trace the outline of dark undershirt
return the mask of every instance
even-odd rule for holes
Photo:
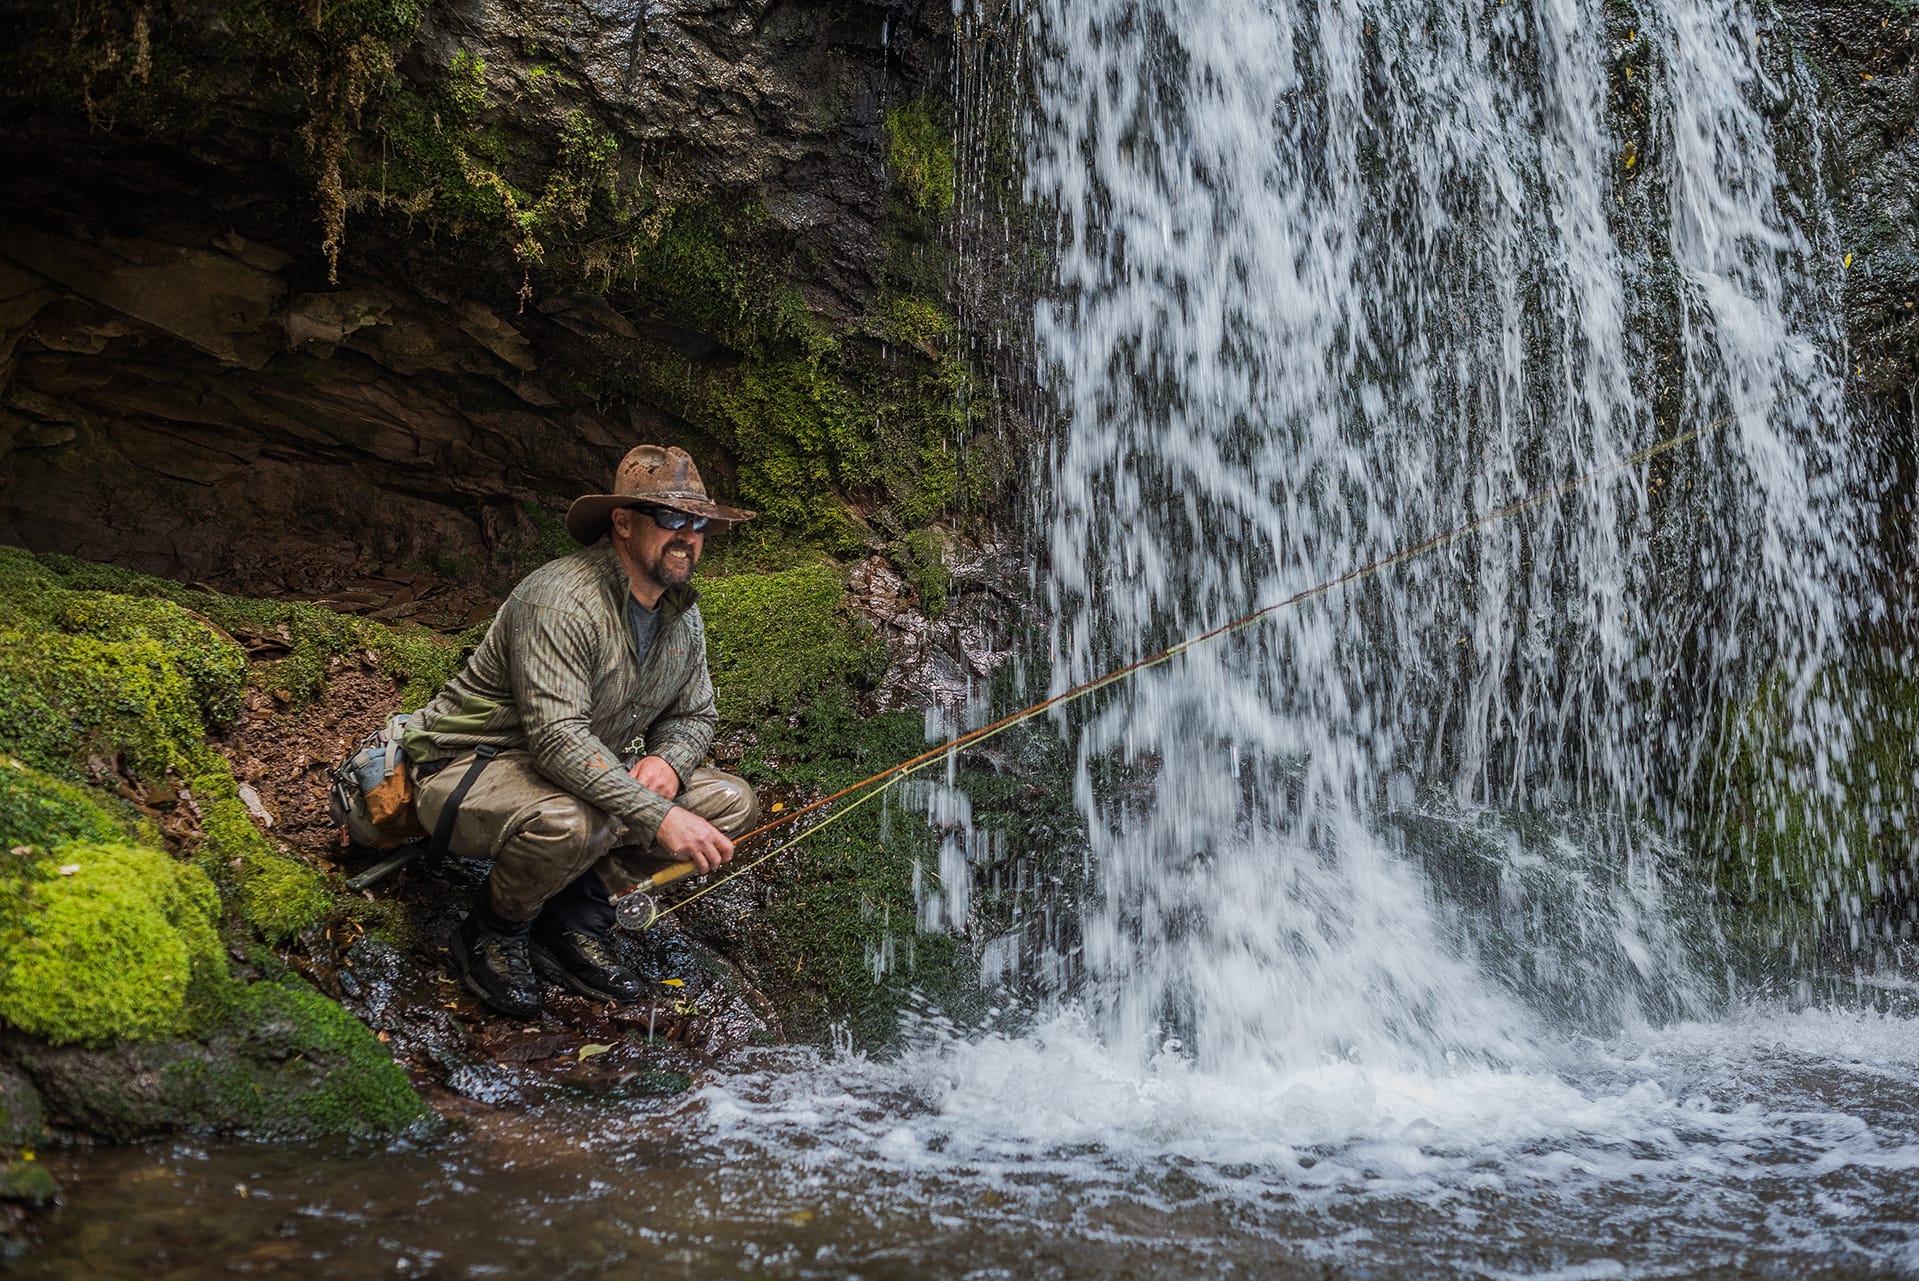
[[[625,602],[625,616],[638,661],[644,667],[659,629],[659,614],[657,608],[649,609],[643,606],[629,592]]]

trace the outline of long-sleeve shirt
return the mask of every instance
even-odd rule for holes
[[[668,590],[660,599],[658,631],[645,662],[638,659],[626,620],[627,578],[611,546],[603,543],[541,566],[520,583],[504,603],[487,635],[457,676],[412,718],[402,743],[409,758],[422,763],[461,754],[481,744],[529,750],[539,771],[560,787],[623,820],[636,843],[649,843],[672,803],[628,776],[625,763],[641,755],[659,755],[683,779],[706,758],[717,717],[696,593],[689,585]]]

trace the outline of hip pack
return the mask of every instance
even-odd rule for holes
[[[392,849],[406,841],[428,835],[416,815],[414,786],[399,742],[411,715],[403,713],[390,717],[382,728],[372,733],[333,771],[329,808],[333,823],[345,826],[353,844],[375,850]]]

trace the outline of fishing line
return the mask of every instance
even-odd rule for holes
[[[1776,397],[1744,410],[1737,410],[1647,447],[1614,462],[1511,503],[1492,512],[1339,575],[1070,688],[946,742],[772,820],[737,839],[736,845],[748,842],[857,793],[858,797],[812,826],[657,912],[662,917],[747,873],[864,806],[914,774],[966,748],[988,740],[1032,718],[1144,671],[1162,665],[1211,640],[1242,631],[1276,612],[1329,594],[1340,588],[1426,554],[1486,528],[1709,435],[1746,414],[1772,408],[1782,397]],[[661,887],[694,871],[692,864],[676,864],[634,893]]]

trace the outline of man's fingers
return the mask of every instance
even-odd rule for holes
[[[674,807],[661,823],[657,839],[671,853],[693,863],[704,874],[731,860],[734,850],[733,841],[704,818],[682,807]]]

